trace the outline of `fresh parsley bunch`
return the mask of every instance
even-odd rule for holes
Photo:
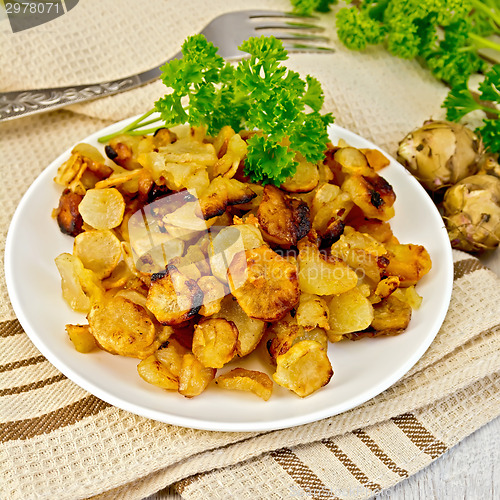
[[[500,44],[486,37],[493,34],[500,34],[500,5],[498,0],[358,0],[350,7],[344,7],[336,13],[336,25],[339,38],[350,50],[364,50],[367,45],[384,43],[390,53],[401,58],[422,60],[436,77],[452,85],[465,82],[471,74],[485,69],[485,63],[477,50],[483,48],[489,48],[500,52]],[[311,5],[323,3],[318,0],[291,0],[296,13],[310,14]]]
[[[500,153],[500,64],[496,64],[486,73],[484,79],[479,86],[479,94],[477,99],[469,89],[466,83],[462,83],[452,88],[442,106],[447,109],[447,119],[451,121],[458,121],[471,112],[478,110],[485,112],[490,118],[483,119],[483,125],[476,130],[482,138],[484,144],[492,153]]]
[[[297,163],[294,158],[298,151],[309,161],[316,162],[322,158],[328,141],[327,126],[334,121],[332,115],[320,113],[324,98],[320,83],[309,75],[303,80],[299,74],[286,68],[282,63],[289,57],[281,42],[273,37],[252,37],[238,48],[249,55],[233,66],[217,54],[217,48],[202,35],[198,34],[187,38],[182,47],[182,58],[171,61],[163,66],[161,79],[169,89],[166,95],[157,101],[154,108],[119,133],[150,133],[160,126],[147,130],[140,128],[155,121],[146,119],[155,111],[160,112],[163,127],[187,123],[193,126],[205,126],[209,135],[216,135],[224,125],[230,125],[235,131],[244,130],[257,131],[248,139],[248,150],[245,162],[245,173],[252,181],[279,185],[296,171]],[[112,137],[108,136],[99,140],[106,141]]]

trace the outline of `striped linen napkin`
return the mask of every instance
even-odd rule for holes
[[[30,184],[55,157],[84,137],[115,121],[147,110],[164,91],[158,82],[139,89],[65,110],[0,124],[0,385],[0,498],[17,499],[47,498],[70,499],[90,497],[140,499],[172,484],[185,499],[322,498],[362,499],[395,484],[426,466],[456,443],[500,414],[500,283],[498,277],[469,255],[455,252],[455,282],[449,312],[439,334],[422,359],[397,384],[361,406],[337,416],[290,429],[264,433],[224,433],[193,430],[149,420],[114,407],[89,394],[56,370],[34,347],[16,319],[7,294],[2,262],[7,229],[17,204]],[[289,9],[289,0],[201,1],[149,0],[140,4],[131,0],[120,0],[120,9],[110,0],[86,0],[53,22],[13,35],[0,19],[2,90],[99,81],[147,69],[175,53],[184,37],[202,27],[208,19],[228,9],[259,8]],[[352,53],[339,46],[333,55],[292,55],[288,63],[292,69],[318,77],[325,91],[325,111],[332,111],[338,124],[367,138],[393,154],[400,138],[429,117],[440,118],[446,89],[415,62],[394,59],[376,48],[365,53]],[[327,33],[334,38],[332,18],[324,17]],[[117,37],[116,25],[123,36]]]

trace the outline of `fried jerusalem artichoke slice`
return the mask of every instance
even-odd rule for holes
[[[114,296],[95,303],[88,314],[88,319],[90,331],[102,349],[114,354],[142,359],[148,358],[158,347],[156,326],[144,308],[128,299],[120,296]]]
[[[238,356],[242,357],[247,355],[255,349],[264,334],[265,326],[265,322],[257,319],[251,318],[245,313],[234,296],[228,295],[221,301],[221,308],[219,312],[215,314],[215,317],[223,318],[234,323],[238,330],[237,351]]]
[[[165,274],[155,280],[153,274],[153,280],[148,292],[146,303],[146,307],[151,311],[160,323],[166,325],[178,325],[190,319],[198,313],[203,303],[203,292],[195,281],[186,277],[180,273],[174,265],[169,265]]]
[[[324,296],[327,295],[339,294],[354,288],[357,284],[358,278],[355,271],[348,266],[345,262],[338,258],[334,257],[325,257],[321,254],[316,245],[312,243],[305,237],[298,245],[299,251],[299,277],[300,289],[305,293]]]
[[[228,321],[222,318],[207,318],[201,320],[195,327],[194,331],[192,349],[195,357],[204,367],[213,368],[221,368],[233,358],[236,353],[238,334],[238,330],[232,321]]]
[[[432,262],[429,254],[423,246],[412,244],[386,243],[385,246],[388,251],[387,255],[389,262],[385,270],[386,276],[396,276],[399,278],[401,287],[407,287],[416,284],[424,275],[428,273],[432,266]]]
[[[270,185],[266,185],[264,189],[262,202],[259,206],[257,213],[258,220],[265,239],[271,243],[276,244],[284,248],[288,248],[294,245],[309,232],[311,225],[309,215],[309,209],[306,203],[302,201],[288,196],[274,186]]]
[[[279,320],[298,303],[300,293],[296,266],[265,245],[257,248],[238,253],[233,259],[228,272],[231,291],[246,314],[252,318],[270,322]]]
[[[215,382],[221,388],[232,390],[239,390],[253,393],[266,401],[271,397],[272,393],[273,385],[272,381],[265,373],[257,371],[244,369],[245,368],[235,368],[229,372],[219,376]]]
[[[200,208],[204,219],[207,220],[223,214],[228,206],[243,204],[247,203],[257,196],[248,186],[235,179],[219,176],[213,179],[207,189],[199,199]]]
[[[393,206],[396,198],[393,188],[384,178],[375,173],[370,175],[353,174],[346,178],[341,187],[343,191],[348,193],[353,201],[363,212],[366,217],[386,221],[393,217],[395,213]]]
[[[295,344],[283,354],[276,357],[277,368],[273,376],[274,381],[278,384],[294,392],[301,397],[306,397],[327,384],[330,380],[333,374],[333,370],[327,355],[326,349],[318,342],[314,340],[303,340]]]

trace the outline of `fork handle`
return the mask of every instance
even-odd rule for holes
[[[30,90],[14,91],[0,93],[0,122],[64,107],[71,104],[84,102],[132,89],[157,79],[161,75],[161,71],[159,67],[128,77],[100,83]],[[179,52],[166,62],[182,56]]]

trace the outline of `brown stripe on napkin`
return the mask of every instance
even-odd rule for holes
[[[474,258],[469,258],[471,259],[466,259],[454,262],[454,280],[460,279],[465,275],[470,274],[475,271],[482,269],[486,269],[486,267],[478,260]]]
[[[24,333],[24,331],[17,319],[15,320],[11,320],[5,321],[0,323],[0,337],[7,337],[19,334]]]
[[[284,448],[271,452],[270,455],[289,475],[297,484],[304,491],[304,495],[309,494],[313,499],[321,500],[325,499],[332,500],[341,500],[332,493],[332,492],[308,466],[290,449]]]
[[[40,355],[40,356],[31,357],[26,359],[5,364],[6,365],[0,365],[0,373],[9,371],[24,367],[33,365],[41,363],[48,360],[44,356]]]
[[[103,410],[112,406],[94,396],[90,395],[72,404],[59,409],[36,418],[22,420],[3,423],[0,424],[0,442],[4,442],[12,440],[23,440],[31,438],[35,436],[51,432],[65,426],[71,425],[87,417],[96,415]]]
[[[20,394],[20,393],[38,389],[55,383],[66,379],[65,375],[61,374],[55,376],[25,385],[10,388],[0,389],[0,397],[9,395]]]
[[[321,441],[338,459],[346,468],[359,483],[365,487],[368,488],[374,492],[382,491],[382,488],[379,484],[371,482],[364,472],[332,441],[332,440],[329,439]]]
[[[360,429],[353,431],[353,434],[361,440],[370,450],[387,468],[396,473],[401,477],[404,478],[408,477],[408,471],[398,466],[380,447],[364,430]]]
[[[446,445],[433,436],[416,418],[413,414],[408,413],[392,418],[392,420],[416,446],[422,451],[435,459],[444,453],[448,449]]]

